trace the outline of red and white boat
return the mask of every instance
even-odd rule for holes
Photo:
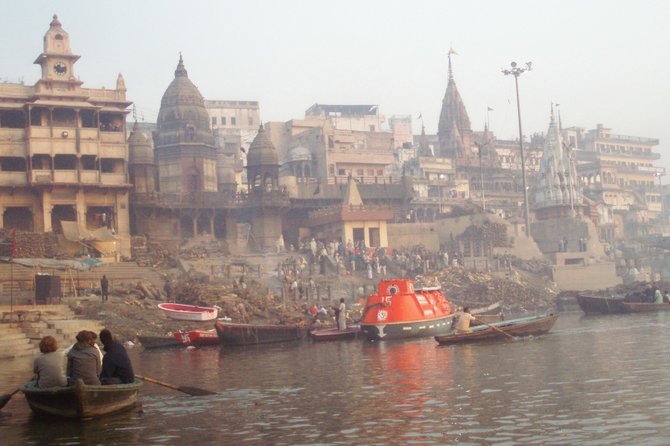
[[[195,347],[214,345],[220,345],[220,340],[215,328],[208,330],[192,330],[187,332],[182,330],[173,333],[174,337],[185,346],[197,346]]]
[[[160,303],[158,306],[168,318],[179,320],[194,321],[210,321],[217,318],[219,307],[203,307],[171,303]]]
[[[425,287],[415,290],[413,281],[404,279],[394,279],[379,281],[377,292],[368,297],[361,321],[361,330],[368,339],[375,340],[382,340],[429,336],[439,336],[447,333],[450,329],[454,314],[450,304],[444,296],[439,287]]]

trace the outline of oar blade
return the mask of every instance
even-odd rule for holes
[[[215,392],[204,389],[196,387],[184,386],[179,386],[178,389],[180,391],[188,394],[192,396],[201,396],[214,395],[217,393]]]

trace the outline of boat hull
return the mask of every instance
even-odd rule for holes
[[[623,304],[624,298],[622,297],[614,297],[600,296],[585,294],[578,294],[576,297],[578,303],[580,307],[585,314],[614,314],[627,312]]]
[[[192,321],[210,321],[216,319],[219,310],[215,307],[201,307],[189,305],[162,303],[157,306],[162,310],[166,317],[177,320]]]
[[[473,328],[471,332],[467,333],[456,333],[435,337],[436,341],[442,345],[476,342],[481,341],[502,340],[509,339],[508,335],[516,337],[531,336],[544,334],[550,331],[559,316],[551,314],[547,316],[534,316],[530,317],[498,322],[490,324],[498,329],[483,325]]]
[[[296,341],[301,339],[307,334],[307,328],[303,326],[293,325],[272,325],[250,324],[241,324],[224,322],[217,320],[215,326],[218,336],[222,345],[229,346],[238,346],[262,344],[283,342]]]
[[[623,305],[625,312],[633,313],[646,312],[670,311],[670,303],[653,303],[631,302],[625,302],[621,305]]]
[[[442,335],[448,332],[450,329],[454,315],[452,314],[437,319],[406,322],[402,322],[383,324],[361,324],[361,330],[367,339],[372,340],[389,340]]]
[[[313,341],[318,342],[328,341],[349,340],[358,338],[362,332],[360,326],[356,325],[348,327],[344,330],[340,330],[337,328],[333,328],[314,330],[309,333]]]
[[[31,409],[36,413],[45,414],[67,418],[90,418],[102,416],[130,409],[137,404],[142,383],[138,381],[129,384],[88,386],[78,379],[74,386],[41,389],[35,387],[35,382],[26,383],[21,388]]]
[[[167,336],[137,336],[140,343],[145,349],[164,348],[175,347],[183,345],[177,340],[173,337]]]
[[[173,333],[176,340],[184,346],[194,346],[198,347],[203,346],[220,345],[220,340],[215,328],[210,330],[193,330],[188,332],[182,331],[178,331]]]

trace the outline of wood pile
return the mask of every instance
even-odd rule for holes
[[[202,306],[217,306],[222,307],[218,315],[230,317],[233,321],[246,323],[259,322],[282,324],[289,324],[298,323],[304,320],[301,309],[294,303],[282,304],[281,299],[271,293],[259,283],[253,280],[248,280],[245,288],[233,281],[215,284],[188,281],[176,283],[174,290],[174,295],[177,303]]]
[[[470,225],[459,237],[459,239],[473,239],[479,241],[483,241],[493,247],[502,247],[509,246],[509,240],[507,236],[507,229],[506,225],[499,223],[490,223],[488,222],[482,225]]]
[[[552,284],[548,280],[539,286],[532,283],[521,274],[512,271],[506,278],[495,277],[491,274],[466,270],[460,267],[450,267],[440,271],[435,275],[441,284],[446,297],[457,304],[462,306],[466,305],[476,307],[486,306],[493,303],[500,302],[504,307],[532,309],[543,307],[554,307],[557,291],[552,289]]]

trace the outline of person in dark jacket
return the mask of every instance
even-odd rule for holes
[[[102,301],[104,302],[108,300],[108,294],[109,284],[108,280],[104,274],[100,282],[101,286],[101,293]]]
[[[103,343],[105,354],[102,361],[102,371],[100,376],[102,384],[125,384],[134,382],[134,374],[131,362],[123,345],[113,339],[112,333],[107,329],[102,329],[99,335],[100,341]]]
[[[76,337],[77,341],[67,354],[67,376],[70,383],[74,383],[78,379],[82,379],[85,385],[101,385],[99,378],[101,370],[101,364],[98,350],[94,347],[95,341],[95,333],[85,330],[81,330]]]

